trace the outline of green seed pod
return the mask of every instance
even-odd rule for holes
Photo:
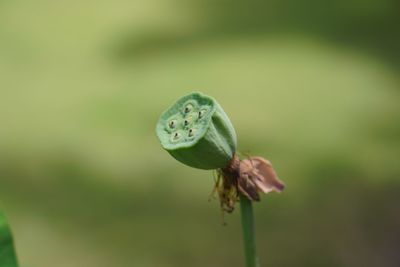
[[[161,115],[156,128],[156,132],[163,148],[169,152],[175,159],[189,166],[201,169],[216,169],[224,167],[231,161],[235,153],[237,144],[237,140],[235,131],[228,117],[216,100],[211,97],[202,94],[197,91],[181,98]]]

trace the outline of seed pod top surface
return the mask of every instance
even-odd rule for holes
[[[232,158],[236,149],[236,134],[230,120],[214,98],[195,92],[181,98],[163,113],[160,118],[156,128],[156,132],[162,146],[174,157],[183,163],[192,167],[203,169],[214,169],[224,167]]]

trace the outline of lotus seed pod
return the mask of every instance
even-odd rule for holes
[[[202,94],[197,91],[181,98],[161,115],[156,128],[156,132],[163,148],[169,152],[175,159],[189,166],[201,169],[216,169],[224,167],[231,161],[235,153],[237,145],[237,140],[235,131],[228,117],[216,100],[211,97]]]

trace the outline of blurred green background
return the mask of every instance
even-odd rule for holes
[[[206,201],[213,186],[212,173],[189,168],[172,159],[160,146],[153,131],[159,114],[180,96],[194,90],[199,90],[216,98],[228,113],[238,133],[240,151],[263,156],[271,160],[287,188],[282,194],[270,194],[255,206],[259,252],[263,266],[364,266],[400,267],[400,78],[400,26],[399,0],[278,1],[170,0],[138,1],[94,1],[6,0],[0,2],[0,206],[7,214],[13,229],[19,260],[25,267],[110,267],[243,266],[242,245],[238,211],[226,217],[228,227],[221,226],[218,201]]]

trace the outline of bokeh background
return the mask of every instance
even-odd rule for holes
[[[122,0],[96,1],[5,0],[0,3],[0,205],[8,215],[14,234],[20,262],[25,267],[110,267],[243,266],[239,211],[226,217],[228,226],[222,226],[217,200],[207,202],[213,183],[212,173],[189,168],[172,159],[160,146],[153,131],[159,114],[181,95],[197,90],[216,97],[232,120],[238,133],[240,151],[269,158],[287,187],[283,194],[270,194],[256,205],[257,242],[262,266],[331,266],[400,267],[400,81],[399,77],[400,57],[400,2],[395,0],[275,1],[174,0],[128,1]]]

